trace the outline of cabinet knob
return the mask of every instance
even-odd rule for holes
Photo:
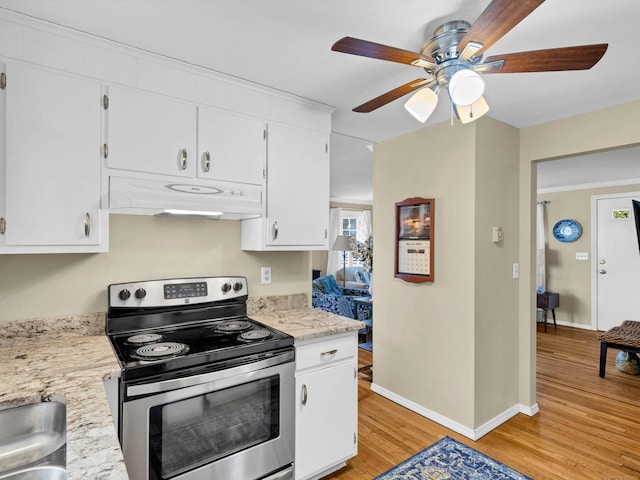
[[[302,387],[302,400],[301,398],[302,405],[306,405],[307,404],[308,396],[307,388],[306,384],[303,384]]]
[[[605,269],[600,269],[602,270],[599,270],[600,275],[601,274],[605,274],[607,273]]]
[[[91,217],[90,213],[87,212],[85,215],[84,229],[84,233],[86,238],[89,238],[91,233]]]
[[[273,235],[272,233],[273,240],[276,240],[278,236],[278,226],[277,221],[273,223]]]
[[[204,163],[203,168],[204,172],[208,172],[210,171],[211,161],[210,151],[205,151],[204,154]]]
[[[186,170],[187,166],[187,162],[188,156],[186,147],[181,150],[181,165],[180,165],[182,170]]]

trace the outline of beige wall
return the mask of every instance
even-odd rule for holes
[[[513,264],[518,262],[518,216],[519,134],[518,129],[492,119],[488,118],[477,122],[476,141],[476,191],[474,199],[475,217],[475,264],[469,273],[474,275],[475,293],[475,403],[474,428],[479,426],[518,404],[518,341],[517,298],[518,280],[513,278]],[[492,240],[493,225],[503,229],[503,241],[494,244]]]
[[[413,133],[377,144],[374,151],[374,210],[376,261],[374,319],[374,381],[380,387],[460,424],[472,429],[517,403],[517,300],[502,297],[515,297],[517,283],[511,277],[512,265],[517,259],[518,131],[491,119],[483,119],[475,124],[464,126],[444,122]],[[410,197],[435,198],[434,232],[434,283],[413,284],[394,278],[395,226],[395,203]],[[500,245],[492,242],[492,225],[502,226],[506,239]]]
[[[110,252],[98,254],[0,255],[0,321],[106,311],[107,307],[106,288],[111,283],[161,278],[226,275],[242,275],[248,278],[250,296],[273,295],[306,292],[310,292],[311,262],[309,252],[245,252],[240,250],[240,221],[217,221],[189,218],[110,215]],[[272,266],[273,284],[260,285],[260,266]]]
[[[624,192],[640,192],[640,184],[625,186],[596,188],[583,190],[538,194],[538,201],[547,200],[545,221],[547,232],[546,270],[547,274],[547,290],[560,293],[560,308],[556,309],[556,317],[558,322],[592,329],[591,308],[591,245],[592,237],[591,196]],[[579,222],[582,228],[582,234],[577,241],[569,243],[560,242],[553,237],[552,230],[555,223],[563,219],[573,219]],[[574,255],[579,252],[589,253],[589,261],[578,261]],[[548,318],[551,322],[551,313]]]

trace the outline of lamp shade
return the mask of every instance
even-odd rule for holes
[[[351,251],[352,247],[352,237],[348,236],[337,236],[336,240],[333,245],[332,250],[337,251]]]
[[[467,106],[472,104],[478,100],[482,95],[485,87],[484,82],[480,75],[473,71],[468,69],[463,69],[456,72],[450,79],[448,88],[450,96],[454,104],[460,106]]]
[[[460,120],[463,124],[469,123],[474,121],[486,114],[489,110],[489,107],[485,99],[481,96],[478,100],[471,105],[465,106],[455,106],[456,112]]]
[[[418,120],[424,123],[433,112],[437,105],[438,97],[436,93],[430,88],[422,88],[410,97],[408,101],[404,105],[406,110],[414,116]]]

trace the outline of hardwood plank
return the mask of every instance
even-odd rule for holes
[[[520,413],[475,442],[455,433],[370,391],[371,376],[359,372],[359,454],[348,462],[346,467],[325,478],[335,480],[369,480],[389,469],[447,435],[472,447],[537,480],[580,480],[640,479],[640,377],[621,373],[615,367],[616,350],[608,351],[606,375],[603,380],[598,374],[600,344],[594,331],[559,326],[537,334],[537,396],[540,412],[532,418]],[[359,348],[359,367],[372,364],[372,353]]]

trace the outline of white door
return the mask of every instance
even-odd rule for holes
[[[284,245],[310,246],[315,245],[326,245],[329,213],[329,157],[328,146],[329,138],[327,134],[278,124],[270,124],[268,136],[267,218],[267,244],[275,246]],[[277,234],[273,234],[275,224]]]
[[[7,66],[7,76],[11,85],[7,87],[6,182],[6,244],[19,246],[34,245],[99,245],[100,173],[100,108],[101,88],[99,83],[44,70],[25,64],[12,64]]]
[[[295,479],[308,479],[333,466],[353,456],[356,452],[357,444],[355,435],[357,431],[357,382],[354,362],[352,361],[300,375],[296,379],[297,402],[296,422]]]
[[[596,315],[595,322],[597,329],[605,331],[620,324],[625,320],[640,320],[640,296],[637,291],[640,280],[640,249],[636,232],[632,203],[632,199],[640,200],[640,192],[632,196],[626,194],[600,196],[594,197],[596,217],[595,232],[595,263],[594,300],[596,304],[593,309]]]
[[[248,117],[210,108],[198,107],[198,166],[197,173],[198,177],[234,182],[264,185],[264,170],[266,166],[266,124],[264,120]]]
[[[196,107],[189,104],[168,98],[128,89],[111,86],[109,90],[108,123],[108,149],[107,166],[111,168],[186,177],[195,177],[196,169]]]

